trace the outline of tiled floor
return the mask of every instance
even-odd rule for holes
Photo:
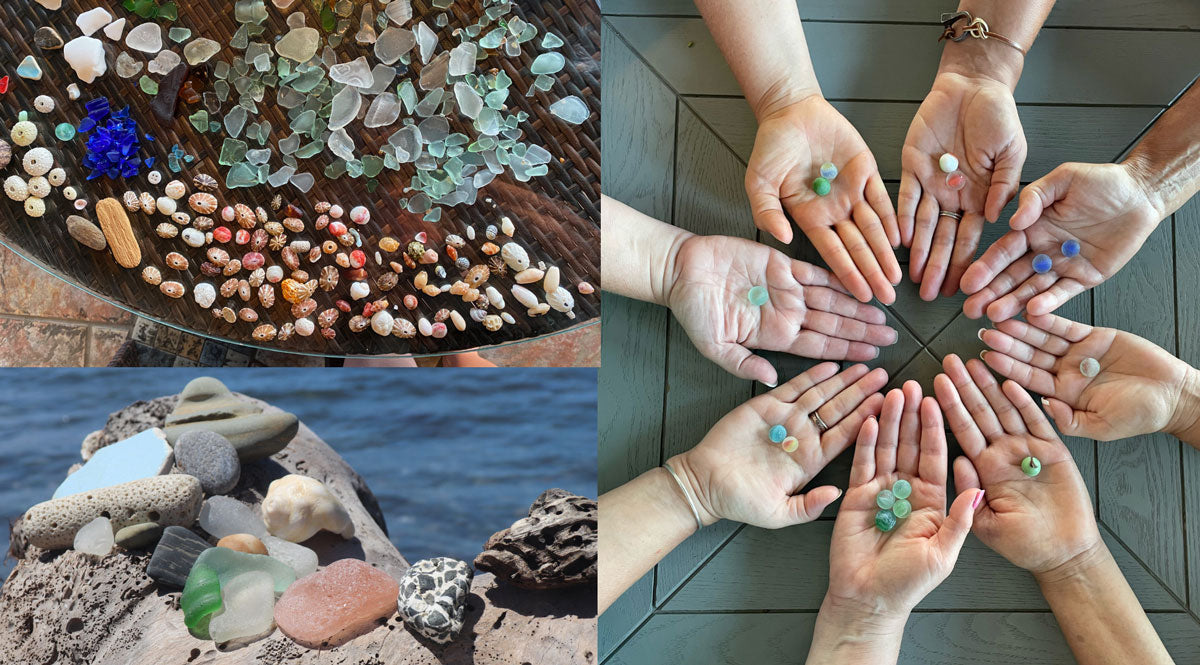
[[[137,364],[143,366],[234,366],[257,365],[280,366],[319,366],[325,363],[319,358],[261,351],[211,341],[142,319],[91,296],[50,275],[0,245],[0,340],[0,366],[51,366],[58,367],[107,366],[127,338],[136,341]],[[578,331],[485,352],[481,355],[500,366],[600,366],[600,326],[593,325]]]

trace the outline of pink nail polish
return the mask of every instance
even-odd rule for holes
[[[985,493],[985,490],[980,490],[973,501],[972,506],[972,510],[976,509],[979,505]]]

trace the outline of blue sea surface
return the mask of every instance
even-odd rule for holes
[[[188,381],[199,376],[214,376],[233,389],[294,413],[362,475],[380,503],[392,542],[410,562],[437,555],[472,561],[488,537],[525,515],[531,502],[545,489],[556,487],[595,498],[597,491],[597,375],[595,369],[155,369],[11,369],[0,372],[0,511],[7,543],[7,526],[30,506],[50,498],[72,464],[80,461],[80,443],[89,432],[103,427],[109,414],[137,400],[178,393]],[[5,579],[16,562],[6,557],[0,564],[0,580]]]

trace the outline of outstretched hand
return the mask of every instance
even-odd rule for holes
[[[809,358],[863,361],[877,357],[879,346],[895,343],[897,332],[886,325],[883,311],[855,301],[828,271],[791,259],[777,250],[745,239],[723,236],[691,236],[681,244],[676,256],[667,303],[699,351],[732,374],[774,386],[778,381],[777,372],[768,360],[752,353],[751,349],[782,351]],[[765,286],[770,300],[762,306],[752,305],[747,296],[753,286]]]
[[[963,273],[962,289],[971,296],[964,303],[964,313],[972,319],[986,315],[995,322],[1015,317],[1024,307],[1032,316],[1051,313],[1074,296],[1111,278],[1133,257],[1162,218],[1147,197],[1147,188],[1129,165],[1066,163],[1022,189],[1019,208],[1010,220],[1011,230],[991,246]],[[1053,259],[1051,271],[1036,274],[1032,259],[1038,254],[1045,254]],[[1073,238],[1080,243],[1079,255],[1069,258],[1062,255],[1062,243]]]
[[[812,95],[781,109],[761,120],[746,175],[745,185],[756,226],[786,244],[794,237],[785,210],[810,240],[835,275],[856,299],[866,303],[874,296],[887,305],[895,301],[894,287],[903,276],[893,250],[901,242],[895,214],[874,158],[856,129],[821,96]],[[832,162],[839,171],[827,196],[817,196],[811,186],[824,162]]]

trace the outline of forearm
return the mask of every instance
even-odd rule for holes
[[[819,611],[806,664],[811,665],[883,665],[894,664],[897,660],[907,616],[895,616],[869,608],[848,608],[826,596]]]
[[[740,84],[746,98],[759,120],[777,110],[814,94],[821,94],[812,64],[795,0],[753,0],[749,2],[733,2],[729,0],[696,0],[696,4],[716,42]]]
[[[1109,551],[1101,541],[1096,548],[1089,550],[1055,570],[1035,576],[1079,665],[1089,665],[1137,663],[1146,665],[1171,664],[1172,660]]]
[[[628,588],[687,537],[696,531],[697,526],[690,507],[679,486],[664,468],[659,467],[646,472],[629,482],[599,497],[599,549],[600,571],[598,583],[598,606],[601,614]]]
[[[602,200],[602,260],[605,290],[624,296],[665,306],[673,279],[675,258],[679,245],[694,234],[643,214],[616,200],[605,196]]]
[[[1200,371],[1187,365],[1185,376],[1178,395],[1175,409],[1166,431],[1194,447],[1200,450]]]
[[[1125,160],[1125,164],[1131,168],[1145,185],[1147,194],[1162,220],[1179,209],[1200,190],[1200,82],[1197,82],[1161,117]]]
[[[970,77],[984,77],[994,79],[1008,85],[1010,90],[1015,89],[1024,65],[1024,56],[1017,50],[996,40],[968,37],[960,42],[946,41],[938,73],[950,72]],[[989,31],[1004,36],[1020,45],[1028,52],[1052,7],[1055,0],[1023,0],[1017,3],[1010,0],[960,0],[958,10],[969,12],[974,17],[983,19],[988,25]]]

